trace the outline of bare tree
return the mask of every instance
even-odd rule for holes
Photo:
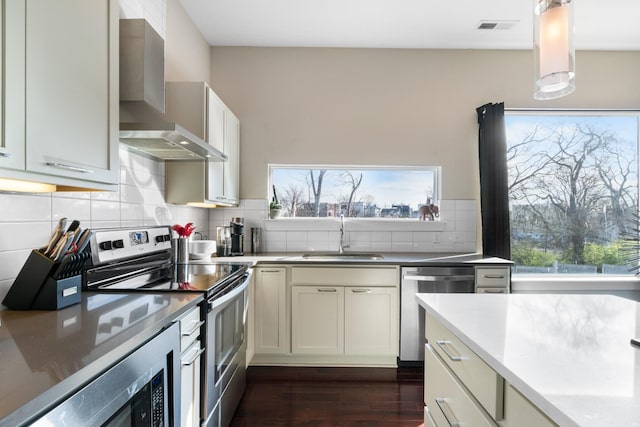
[[[524,207],[521,222],[534,221],[547,233],[552,235],[554,245],[577,263],[582,263],[584,246],[588,239],[595,239],[597,231],[593,227],[592,218],[604,201],[616,199],[616,213],[621,218],[626,205],[632,198],[629,192],[632,187],[631,178],[635,172],[634,165],[635,159],[626,159],[621,153],[615,136],[609,132],[597,131],[589,126],[577,124],[569,126],[559,126],[546,136],[537,128],[525,137],[522,142],[511,145],[508,154],[510,168],[509,185],[512,204]]]
[[[354,176],[350,171],[342,171],[339,176],[339,181],[343,184],[349,187],[349,194],[345,201],[346,201],[346,213],[348,217],[354,216],[353,207],[354,198],[357,191],[362,182],[363,176],[362,172],[358,177]]]
[[[299,204],[302,202],[302,198],[304,190],[300,187],[292,183],[284,189],[284,194],[281,198],[283,205],[288,211],[291,217],[296,217]]]
[[[315,212],[313,216],[318,217],[320,216],[320,202],[322,191],[322,186],[325,174],[326,174],[327,170],[318,170],[317,178],[314,174],[315,170],[309,170],[307,177],[307,184],[310,191],[313,196],[313,205],[309,207],[311,212]],[[311,204],[311,197],[309,197],[309,204]]]

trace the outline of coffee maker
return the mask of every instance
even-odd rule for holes
[[[240,256],[244,255],[243,248],[243,244],[244,226],[242,217],[233,217],[230,222],[231,234],[231,247],[230,256]]]

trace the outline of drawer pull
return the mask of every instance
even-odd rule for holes
[[[506,289],[487,288],[483,289],[484,288],[478,288],[481,290],[478,292],[482,293],[501,294],[507,293],[506,290]]]
[[[199,330],[199,329],[204,323],[204,321],[200,321],[195,324],[195,326],[189,331],[188,331],[181,333],[181,336],[190,336],[192,335]]]
[[[444,398],[435,398],[436,403],[442,412],[446,420],[451,427],[462,427],[462,423],[457,420],[451,409]]]
[[[204,351],[205,350],[204,348],[200,348],[190,360],[182,362],[182,366],[189,366],[193,364]]]
[[[318,287],[317,292],[326,293],[334,293],[338,291],[334,288],[319,288]]]
[[[355,293],[370,293],[373,291],[370,289],[352,289],[352,292]]]
[[[0,152],[0,157],[4,158],[8,158],[12,156],[10,155],[12,154],[4,152]]]
[[[440,341],[436,341],[437,344],[448,357],[453,361],[461,361],[464,359],[459,355],[453,355],[447,350],[447,346],[451,347],[455,351],[450,341],[438,340]]]
[[[270,270],[260,270],[261,273],[277,273],[281,270],[272,269]]]
[[[482,277],[489,279],[504,279],[506,276],[502,274],[486,274]]]

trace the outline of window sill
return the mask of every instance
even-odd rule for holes
[[[382,228],[385,231],[417,231],[438,232],[445,231],[447,223],[446,221],[419,221],[415,219],[391,219],[345,218],[344,222],[346,231],[380,231]],[[265,219],[264,226],[266,230],[307,231],[334,231],[339,230],[340,222],[339,218],[279,218],[275,219]]]

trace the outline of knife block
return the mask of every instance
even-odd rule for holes
[[[7,308],[15,310],[56,310],[80,302],[81,276],[77,275],[68,278],[56,280],[52,276],[60,266],[60,262],[55,262],[36,250],[33,249],[2,302]]]

